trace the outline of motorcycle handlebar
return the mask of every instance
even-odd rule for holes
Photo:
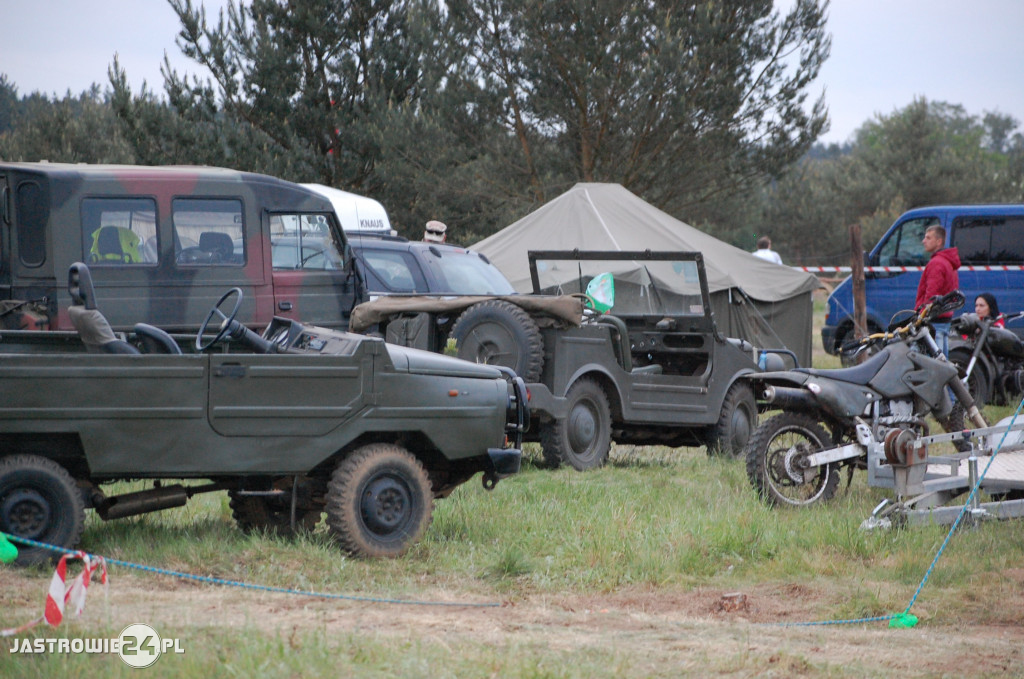
[[[966,296],[958,289],[939,297],[933,297],[932,301],[923,309],[920,315],[927,317],[929,321],[942,315],[954,311],[963,307],[966,301]]]
[[[952,327],[954,331],[964,335],[971,335],[975,334],[983,327],[990,327],[995,319],[990,317],[980,318],[975,313],[971,312],[963,314],[952,321]],[[1009,323],[1020,318],[1024,317],[1024,311],[1019,311],[1014,313],[1001,315],[1004,324]]]
[[[926,325],[942,315],[960,308],[964,305],[966,298],[960,290],[955,290],[945,295],[933,297],[919,312],[904,325],[890,331],[870,334],[850,344],[844,346],[842,350],[848,352],[863,346],[880,342],[887,343],[892,340],[903,339],[922,326]]]

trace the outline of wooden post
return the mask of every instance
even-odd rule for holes
[[[865,290],[864,257],[861,234],[861,227],[858,222],[849,226],[851,250],[852,287],[854,311],[854,325],[853,338],[859,339],[867,335]]]

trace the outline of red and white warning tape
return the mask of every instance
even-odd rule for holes
[[[15,628],[0,630],[0,637],[6,637],[21,633],[43,622],[55,627],[61,623],[66,613],[75,617],[80,616],[84,608],[87,591],[94,574],[99,570],[99,581],[104,585],[108,583],[106,561],[101,557],[95,556],[91,557],[83,551],[72,554],[65,554],[60,558],[50,583],[42,616],[19,627]],[[71,581],[70,585],[66,584],[67,562],[69,558],[83,560],[83,571]]]
[[[1018,265],[971,265],[969,266],[961,266],[957,271],[1017,271],[1024,270],[1024,266]],[[845,266],[837,266],[833,267],[823,266],[793,266],[792,269],[814,273],[832,273],[851,272],[853,267]],[[925,267],[917,266],[867,266],[862,269],[866,272],[906,272],[921,271]]]

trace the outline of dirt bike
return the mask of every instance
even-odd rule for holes
[[[949,360],[956,365],[972,396],[979,407],[987,403],[1004,405],[1024,393],[1024,342],[1013,332],[1007,329],[993,326],[990,319],[982,319],[973,313],[966,313],[954,320],[951,326]],[[1024,317],[1024,311],[1004,316],[1006,323]]]
[[[831,370],[804,368],[749,375],[761,409],[781,409],[782,413],[765,420],[756,430],[745,450],[748,477],[762,499],[770,505],[808,506],[831,499],[836,493],[843,466],[851,476],[855,468],[868,469],[871,484],[892,487],[893,474],[908,466],[908,456],[920,454],[911,445],[918,436],[929,435],[928,415],[944,421],[953,410],[949,390],[964,406],[964,413],[979,428],[987,425],[965,386],[960,380],[956,366],[946,360],[929,331],[929,322],[964,305],[964,295],[956,291],[931,302],[905,324],[889,332],[877,333],[861,340],[866,355],[874,353],[864,362],[853,367]],[[962,430],[958,422],[946,429]]]

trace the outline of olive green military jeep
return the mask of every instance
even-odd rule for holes
[[[115,334],[95,303],[89,267],[75,262],[69,271],[70,320],[76,332],[0,330],[0,531],[68,549],[78,544],[87,507],[106,520],[183,505],[194,494],[227,490],[233,515],[243,529],[265,529],[285,534],[313,527],[325,512],[328,527],[342,549],[355,555],[392,557],[404,554],[427,530],[434,502],[480,471],[486,489],[520,468],[520,435],[528,418],[524,384],[509,371],[388,344],[382,340],[275,318],[260,337],[236,320],[244,294],[234,287],[213,306],[192,343],[183,344],[158,328],[140,322],[130,333]],[[107,494],[108,483],[129,479],[154,480],[151,488],[118,495]],[[19,563],[34,563],[53,556],[46,548],[21,546]]]
[[[797,358],[786,349],[756,348],[746,341],[725,337],[718,331],[712,311],[702,254],[695,252],[530,252],[534,294],[493,296],[389,296],[358,305],[351,317],[352,329],[381,328],[390,342],[436,350],[449,338],[455,341],[457,356],[474,362],[511,367],[526,380],[533,422],[526,437],[541,442],[545,459],[550,465],[567,464],[580,471],[605,464],[612,442],[637,445],[706,446],[710,453],[739,456],[756,426],[758,411],[751,386],[741,377],[761,370],[761,362],[776,369]],[[597,278],[614,287],[614,295],[601,311],[587,308],[587,290]]]

